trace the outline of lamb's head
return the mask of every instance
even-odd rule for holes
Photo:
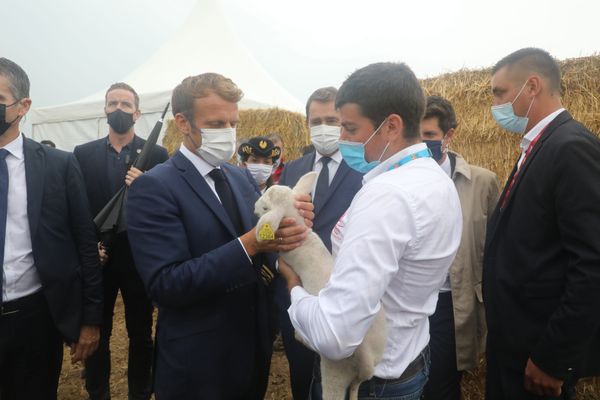
[[[298,224],[305,224],[304,219],[295,206],[296,200],[295,196],[299,194],[310,194],[314,187],[317,176],[317,172],[311,172],[301,177],[296,186],[292,189],[282,185],[275,185],[266,190],[264,194],[259,198],[255,204],[255,214],[260,218],[258,222],[256,231],[258,240],[271,240],[275,239],[274,234],[279,227],[282,219],[286,217],[290,217],[295,219]]]

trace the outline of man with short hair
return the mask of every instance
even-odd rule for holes
[[[459,199],[453,183],[432,158],[426,145],[421,142],[419,129],[425,106],[425,98],[416,76],[405,64],[378,63],[356,70],[342,85],[337,95],[335,104],[340,113],[342,130],[338,145],[344,159],[352,169],[364,173],[363,186],[353,199],[349,208],[336,225],[331,236],[335,261],[330,280],[317,296],[311,296],[302,288],[300,280],[290,267],[280,260],[279,269],[286,279],[291,295],[290,320],[303,341],[328,359],[339,360],[351,356],[363,340],[375,317],[383,306],[386,315],[387,337],[382,359],[377,362],[372,379],[362,383],[358,391],[358,399],[387,398],[419,398],[427,378],[429,367],[429,316],[434,312],[438,294],[459,245],[462,225]]]
[[[25,137],[20,132],[20,123],[32,105],[29,96],[30,82],[24,70],[15,63],[5,58],[0,59],[0,288],[0,398],[4,400],[39,399],[56,399],[57,389],[63,354],[63,340],[71,346],[71,362],[84,361],[98,347],[99,327],[102,321],[102,280],[93,224],[78,163],[72,154],[45,146]]]
[[[600,140],[570,116],[560,103],[561,75],[559,65],[545,50],[525,47],[503,58],[492,69],[492,113],[500,127],[522,137],[521,152],[488,225],[483,270],[483,290],[488,328],[486,396],[487,400],[555,399],[574,399],[574,383],[578,378],[598,374],[600,370],[600,351],[598,310],[600,306],[600,200]]]
[[[461,204],[463,223],[461,243],[443,286],[440,290],[435,313],[429,318],[430,326],[431,372],[424,391],[423,400],[460,400],[462,371],[477,368],[485,346],[486,328],[481,288],[483,253],[487,220],[492,214],[497,202],[499,193],[499,184],[496,175],[489,170],[470,164],[459,154],[448,149],[455,134],[457,123],[453,107],[449,101],[439,96],[428,96],[424,119],[421,123],[421,137],[431,150],[433,157],[453,181],[456,187]]]
[[[285,219],[274,235],[278,239],[259,243],[256,238],[254,204],[259,195],[249,171],[227,164],[236,150],[236,126],[239,120],[238,105],[243,93],[230,79],[213,72],[185,78],[174,90],[171,102],[177,128],[183,135],[183,143],[171,159],[138,178],[130,188],[127,209],[129,234],[137,267],[151,298],[158,306],[156,367],[154,376],[156,397],[161,400],[230,399],[263,399],[267,386],[274,331],[269,295],[269,284],[274,272],[274,257],[268,258],[265,252],[288,251],[298,247],[308,234],[306,226],[295,225],[294,219]],[[308,196],[303,196],[298,207],[312,220],[312,205]]]
[[[112,330],[114,307],[119,289],[123,299],[125,314],[125,321],[129,339],[128,376],[129,399],[148,400],[151,394],[152,338],[152,321],[153,307],[135,267],[126,231],[106,237],[100,237],[98,246],[103,263],[104,301],[103,321],[99,349],[86,363],[86,388],[92,400],[110,400],[110,376],[111,364],[109,343]],[[123,185],[129,185],[144,172],[132,166],[146,141],[135,134],[134,125],[141,114],[139,107],[139,96],[132,87],[120,82],[110,86],[105,95],[105,111],[109,128],[108,136],[76,147],[74,153],[80,163],[93,216],[98,214]],[[152,148],[150,168],[168,159],[166,149],[156,145]]]
[[[315,149],[299,159],[288,163],[281,176],[280,184],[293,187],[304,174],[313,171],[318,172],[317,184],[313,196],[315,207],[315,218],[313,230],[317,233],[326,246],[331,252],[331,233],[336,223],[349,206],[354,196],[362,186],[362,173],[352,170],[344,161],[338,147],[340,132],[340,117],[335,105],[336,87],[324,87],[313,92],[306,103],[306,122],[311,134],[311,141]],[[290,379],[293,398],[298,399],[308,399],[315,362],[315,353],[296,340],[287,311],[290,305],[290,297],[282,278],[276,280],[277,289],[276,296],[277,304],[280,310],[279,314],[282,337],[290,369]],[[314,386],[318,385],[318,373],[317,380]]]

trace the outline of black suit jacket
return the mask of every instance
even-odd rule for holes
[[[24,158],[26,173],[27,197],[27,208],[34,261],[41,280],[43,291],[56,326],[68,342],[77,342],[81,325],[100,325],[102,320],[102,281],[94,229],[80,169],[76,160],[72,154],[44,146],[28,138],[24,138]]]
[[[264,254],[250,261],[225,210],[205,180],[191,162],[180,152],[176,152],[171,159],[138,178],[130,188],[127,209],[128,232],[137,268],[151,298],[159,307],[157,326],[157,359],[155,373],[155,388],[157,397],[168,399],[263,399],[267,385],[273,335],[267,288],[260,279],[258,271],[265,260]],[[247,170],[225,164],[221,167],[230,186],[245,232],[256,225],[257,219],[253,212],[255,202],[259,196],[254,182]]]
[[[106,154],[108,150],[107,142],[107,138],[105,137],[75,147],[74,152],[75,156],[80,164],[86,186],[88,196],[93,218],[105,206],[112,197],[107,174]],[[169,157],[166,149],[160,146],[156,145],[153,149],[150,162],[150,169],[156,165],[166,161]],[[143,147],[146,141],[138,136],[134,136],[131,147],[131,161],[133,164],[134,158]]]
[[[558,115],[547,127],[521,169],[503,210],[499,209],[504,193],[488,224],[483,273],[483,292],[489,330],[489,345],[495,346],[505,365],[523,372],[528,356],[538,366],[551,375],[564,379],[571,375],[584,376],[597,373],[600,360],[598,335],[600,298],[600,141],[565,111]]]

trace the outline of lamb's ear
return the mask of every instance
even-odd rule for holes
[[[318,174],[317,172],[309,172],[301,177],[295,186],[294,185],[293,191],[297,194],[304,194],[308,195],[313,191]]]
[[[256,227],[256,236],[258,241],[275,240],[275,232],[279,227],[279,226],[284,214],[283,208],[279,207],[269,211],[262,216],[259,220]]]

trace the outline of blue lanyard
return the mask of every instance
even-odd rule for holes
[[[429,148],[416,152],[408,155],[392,165],[388,170],[389,171],[390,171],[408,163],[419,158],[423,158],[430,157],[432,156],[431,152]]]

